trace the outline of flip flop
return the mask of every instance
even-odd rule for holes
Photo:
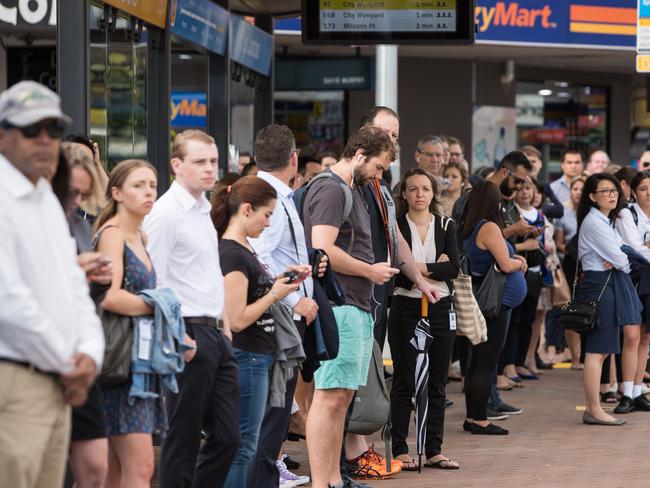
[[[424,467],[429,468],[447,470],[457,470],[461,467],[456,465],[450,464],[455,462],[449,459],[442,459],[436,462],[428,462],[428,461],[423,464]]]
[[[617,394],[616,393],[611,391],[606,391],[608,392],[602,393],[600,394],[601,402],[606,403],[614,404],[618,403],[619,399]]]
[[[418,471],[418,464],[416,460],[412,457],[407,454],[403,454],[394,458],[402,462],[402,471]]]

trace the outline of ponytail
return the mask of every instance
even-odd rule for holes
[[[211,204],[212,204],[211,215],[213,224],[220,238],[226,230],[232,217],[237,213],[241,205],[248,202],[254,208],[266,205],[273,200],[277,198],[277,194],[274,188],[264,180],[256,176],[246,176],[239,179],[231,185],[219,187],[213,194]]]

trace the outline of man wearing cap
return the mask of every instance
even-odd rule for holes
[[[0,95],[0,237],[0,378],[0,471],[3,485],[19,488],[61,486],[69,443],[70,407],[83,404],[88,390],[101,366],[104,348],[103,331],[88,292],[84,274],[77,264],[75,244],[70,235],[64,212],[45,177],[56,167],[64,124],[70,119],[61,112],[59,96],[36,82],[27,81],[16,84]]]

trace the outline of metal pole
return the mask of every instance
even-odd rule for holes
[[[89,2],[85,0],[65,0],[57,3],[57,88],[61,101],[63,111],[74,120],[66,129],[66,134],[89,134],[89,48],[90,44],[89,23]]]
[[[271,68],[268,78],[258,74],[255,85],[254,104],[254,136],[263,128],[268,125],[273,123],[274,117],[274,87],[275,55],[271,62]],[[273,34],[274,28],[274,18],[270,15],[257,15],[255,18],[256,22],[256,26],[268,33]]]
[[[375,105],[388,107],[398,112],[398,45],[378,45],[376,48],[376,66]],[[394,183],[400,180],[401,173],[401,167],[399,159],[390,165]]]
[[[170,108],[171,86],[171,36],[168,12],[166,29],[161,29],[150,27],[148,31],[147,50],[146,100],[147,114],[147,158],[158,170],[159,195],[163,193],[168,187],[171,182],[170,157]]]
[[[231,112],[230,101],[230,89],[231,79],[229,45],[229,39],[227,39],[224,55],[220,56],[212,52],[208,53],[208,67],[207,100],[208,107],[207,120],[207,131],[215,140],[219,153],[219,178],[228,172],[230,135],[230,116]],[[229,11],[229,0],[217,0],[215,3]]]

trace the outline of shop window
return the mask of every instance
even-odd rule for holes
[[[116,14],[115,10],[92,4],[90,8],[90,34],[91,38],[90,55],[90,128],[91,136],[99,145],[102,157],[110,170],[119,162],[125,159],[136,158],[145,159],[147,154],[146,129],[146,91],[147,49],[146,45],[147,31],[140,22],[132,18]]]
[[[608,91],[606,87],[589,85],[573,84],[562,81],[548,81],[544,82],[518,82],[516,98],[517,116],[517,146],[532,145],[541,150],[546,163],[545,172],[558,172],[562,153],[567,148],[579,149],[587,156],[589,152],[597,148],[608,150],[607,126],[608,114]]]
[[[291,128],[296,139],[296,144],[302,151],[315,157],[324,152],[332,152],[340,155],[343,149],[345,128],[344,113],[345,91],[276,91],[274,96],[275,112],[275,119],[277,123],[286,125]]]

